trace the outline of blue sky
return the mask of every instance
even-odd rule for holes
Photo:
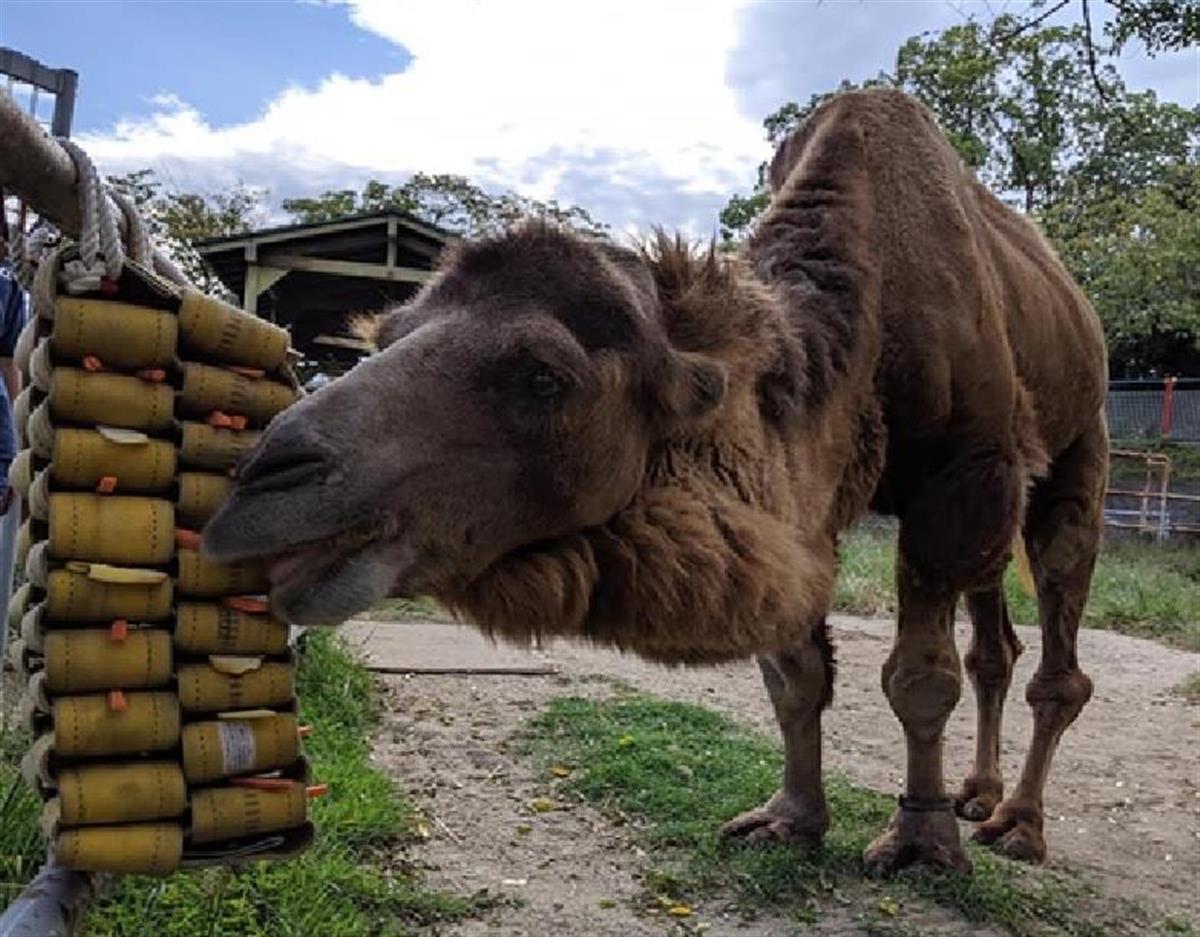
[[[767,155],[760,119],[779,104],[890,68],[905,37],[1001,9],[1023,11],[1026,0],[579,0],[189,0],[142,2],[96,0],[0,0],[0,43],[81,73],[75,133],[107,172],[151,167],[181,190],[209,190],[241,181],[263,189],[272,205],[285,197],[360,184],[370,177],[398,183],[415,171],[464,173],[487,187],[582,204],[619,229],[643,229],[657,222],[707,235],[729,193],[749,187],[757,164]],[[1120,64],[1128,84],[1192,106],[1200,102],[1200,50],[1149,59],[1133,48]]]
[[[28,53],[51,67],[74,67],[82,76],[74,127],[82,132],[104,132],[123,117],[150,116],[155,96],[168,93],[192,104],[218,124],[252,120],[266,103],[290,85],[313,87],[334,70],[355,78],[373,78],[406,68],[410,58],[403,47],[353,25],[343,8],[323,4],[234,0],[187,2],[92,0],[0,0],[0,44]]]

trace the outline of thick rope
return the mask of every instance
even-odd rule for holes
[[[126,222],[126,242],[129,258],[149,269],[153,268],[152,247],[148,229],[132,198],[122,193],[111,191],[110,195],[120,210]]]
[[[64,264],[61,275],[65,289],[73,295],[100,290],[102,279],[117,280],[123,268],[125,256],[118,225],[110,210],[109,200],[93,163],[84,150],[71,140],[61,137],[58,141],[71,157],[75,165],[80,196],[81,230],[78,242],[80,258]]]

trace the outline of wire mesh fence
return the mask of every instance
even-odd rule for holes
[[[1112,382],[1108,393],[1106,409],[1110,436],[1116,440],[1165,439],[1178,442],[1200,443],[1200,379],[1169,379],[1152,381],[1128,381]]]

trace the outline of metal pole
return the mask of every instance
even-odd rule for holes
[[[79,913],[96,892],[97,878],[89,874],[60,868],[51,860],[46,863],[38,874],[0,916],[0,934],[4,937],[70,937]]]

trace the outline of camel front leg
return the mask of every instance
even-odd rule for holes
[[[961,667],[954,641],[953,616],[956,597],[954,590],[925,582],[906,561],[902,548],[897,567],[900,607],[895,645],[881,672],[884,692],[904,729],[907,748],[906,790],[889,828],[865,849],[864,860],[869,875],[888,875],[914,863],[967,874],[973,869],[960,841],[953,801],[947,796],[943,777],[942,740],[944,725],[962,693]]]
[[[828,827],[828,817],[821,775],[821,713],[831,699],[834,667],[832,646],[826,622],[814,629],[812,641],[799,650],[762,656],[758,660],[783,738],[785,761],[782,787],[765,805],[742,814],[725,824],[718,833],[723,837],[743,839],[748,842],[798,842],[814,846],[820,844]]]

